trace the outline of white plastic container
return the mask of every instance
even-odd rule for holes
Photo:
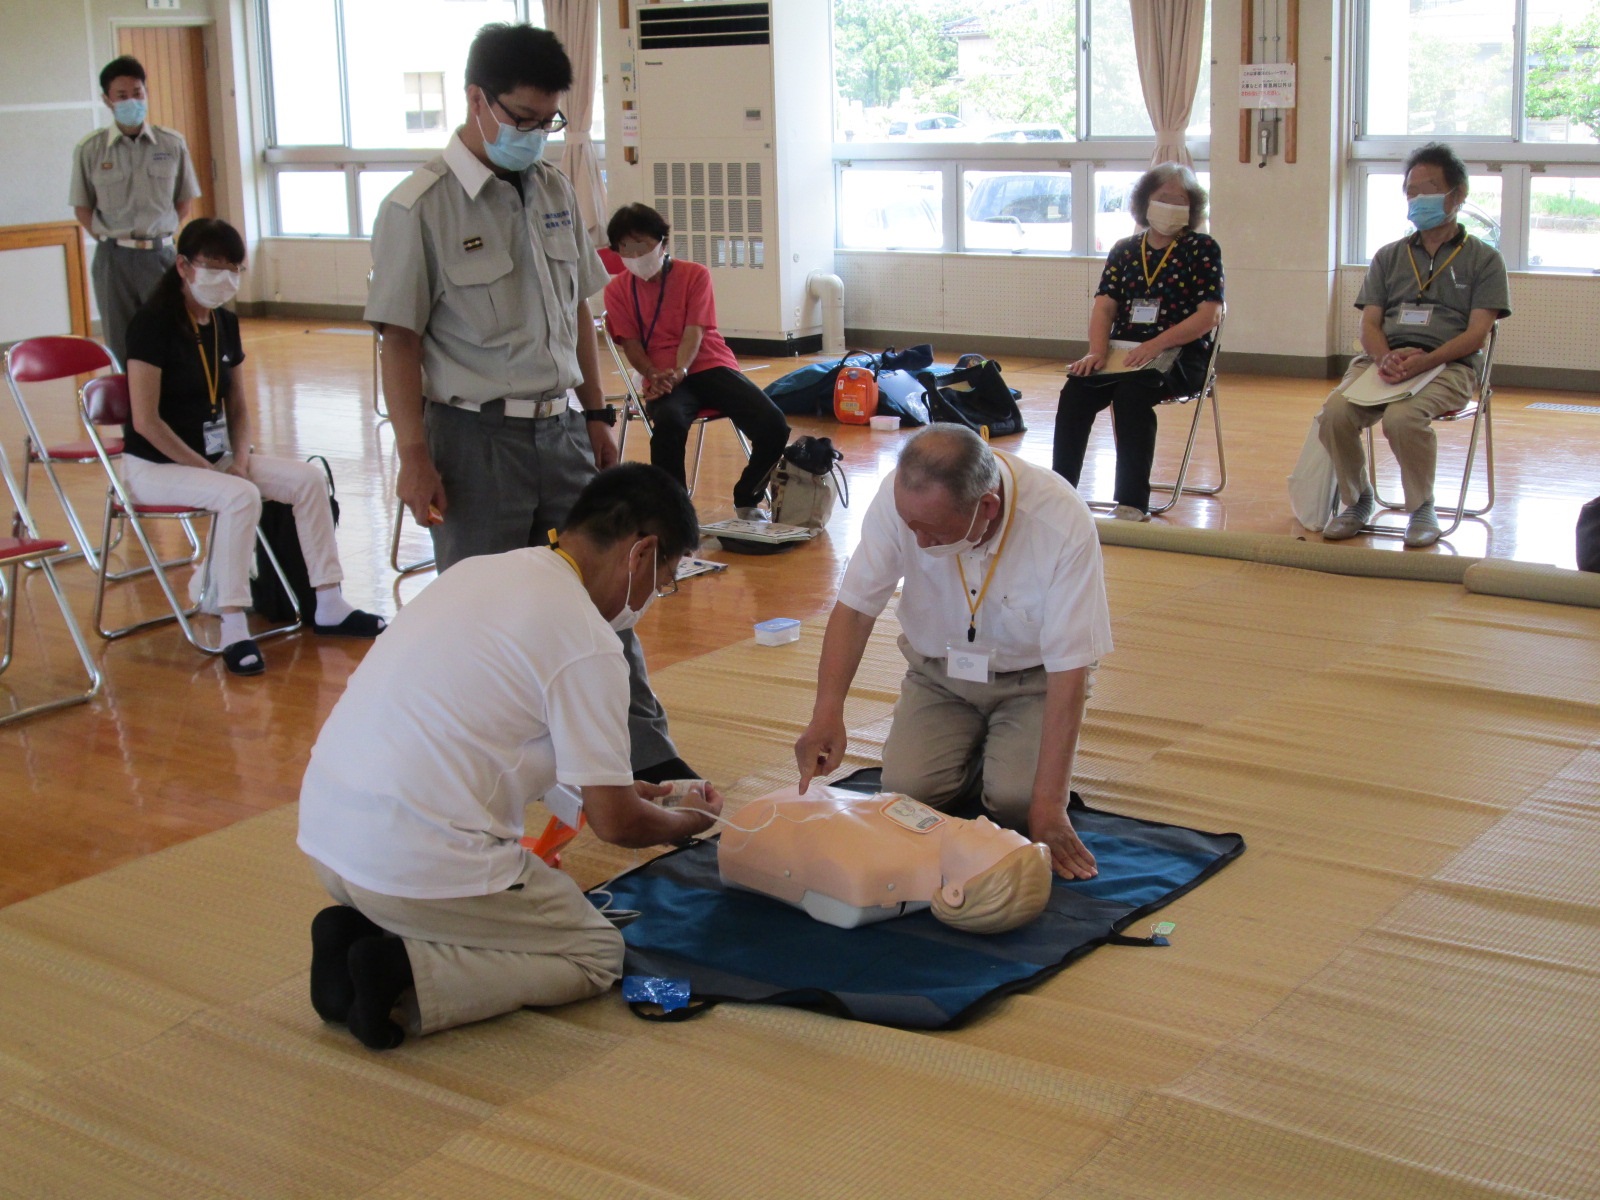
[[[775,618],[754,624],[755,638],[760,645],[776,646],[799,641],[801,621],[791,618]]]
[[[890,414],[872,416],[869,420],[870,426],[874,431],[885,432],[893,432],[899,430],[901,426],[901,419],[897,416]]]

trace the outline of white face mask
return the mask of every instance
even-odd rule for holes
[[[236,270],[194,267],[194,280],[189,283],[189,290],[195,301],[206,309],[214,309],[234,298],[238,291],[241,274]]]
[[[939,545],[919,547],[924,554],[937,559],[950,558],[960,554],[969,552],[976,547],[977,541],[972,535],[981,510],[981,498],[977,505],[965,536],[956,542]]]
[[[1147,217],[1150,229],[1163,236],[1172,237],[1189,225],[1190,209],[1188,205],[1178,205],[1152,200],[1147,205]]]
[[[631,273],[641,279],[647,280],[654,277],[662,268],[666,254],[665,243],[661,242],[653,249],[636,257],[622,259],[624,267]]]
[[[609,622],[610,627],[619,633],[632,629],[657,598],[656,589],[652,586],[648,591],[640,607],[636,609],[630,608],[632,581],[631,570],[628,577],[628,587],[622,608]],[[633,546],[639,546],[642,542],[635,542]],[[632,551],[630,547],[630,558]]]

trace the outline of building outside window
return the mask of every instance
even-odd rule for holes
[[[447,130],[445,111],[444,72],[408,72],[403,75],[405,96],[405,123],[407,132],[423,132]]]

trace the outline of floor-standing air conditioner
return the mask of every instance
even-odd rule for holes
[[[647,198],[671,225],[670,251],[674,257],[703,264],[713,272],[720,330],[739,349],[761,353],[806,353],[820,348],[821,309],[807,291],[808,273],[833,270],[832,78],[829,0],[756,0],[752,2],[697,1],[635,4],[634,18],[640,149]]]

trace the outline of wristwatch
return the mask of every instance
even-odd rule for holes
[[[593,422],[602,422],[608,425],[615,426],[617,417],[617,409],[609,404],[597,409],[583,409],[583,415],[586,421]]]

